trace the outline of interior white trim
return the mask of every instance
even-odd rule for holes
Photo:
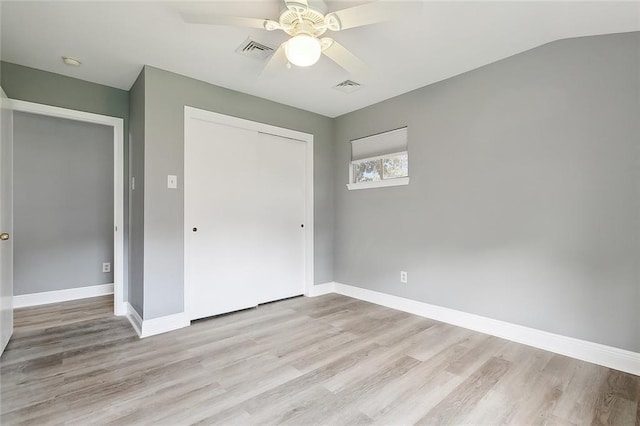
[[[142,319],[138,312],[127,302],[126,303],[127,312],[126,315],[129,321],[140,338],[144,338],[163,333],[172,331],[189,326],[190,322],[184,312],[147,320]]]
[[[112,294],[114,293],[114,283],[104,284],[53,291],[18,295],[14,295],[13,300],[13,307],[18,308],[48,304],[94,297]]]
[[[144,338],[190,326],[190,321],[184,312],[161,317],[142,321],[142,331],[139,337]]]
[[[114,277],[113,291],[114,295],[114,315],[126,315],[127,311],[124,299],[124,220],[124,141],[123,131],[124,127],[123,119],[109,116],[79,111],[47,105],[11,99],[9,104],[11,109],[18,111],[104,125],[112,127],[114,140],[114,263],[113,267]]]
[[[335,284],[337,283],[331,282],[320,284],[313,286],[306,296],[310,297],[314,297],[332,293],[336,292],[335,291]]]
[[[184,139],[185,159],[188,134],[188,121],[194,119],[202,120],[283,137],[298,140],[306,143],[306,153],[305,224],[305,263],[304,267],[305,281],[305,295],[309,295],[313,291],[314,283],[314,171],[314,150],[313,146],[314,135],[294,130],[279,127],[231,116],[192,107],[184,106]],[[190,319],[190,307],[188,306],[190,286],[189,268],[185,266],[189,264],[189,248],[187,243],[189,236],[190,228],[186,222],[189,216],[185,210],[184,218],[185,222],[183,227],[184,233],[184,288],[185,312]],[[183,203],[187,206],[187,201],[186,197]]]
[[[141,317],[138,313],[129,302],[126,302],[126,316],[129,321],[139,337],[142,335],[142,323],[143,321]]]
[[[399,186],[408,185],[410,181],[410,177],[404,177],[400,178],[396,178],[377,181],[368,182],[352,183],[346,184],[347,188],[351,190],[367,189],[384,187]]]
[[[340,294],[413,314],[491,335],[581,360],[633,374],[640,375],[640,353],[635,352],[552,333],[485,317],[387,294],[339,283],[332,283],[334,292]]]

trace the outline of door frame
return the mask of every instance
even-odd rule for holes
[[[5,258],[0,260],[0,298],[0,354],[1,356],[13,335],[14,327],[14,306],[13,295],[14,291],[13,274],[13,147],[13,113],[8,103],[8,98],[4,90],[0,86],[0,126],[3,133],[0,137],[0,204],[8,200],[8,206],[0,206],[5,209],[0,212],[0,232],[10,234],[9,240],[0,242],[2,251]],[[6,196],[6,200],[2,200],[2,195]],[[8,266],[8,270],[5,270],[4,266]],[[7,193],[3,195],[5,189]],[[5,218],[4,213],[8,213]],[[5,122],[5,113],[7,118]]]
[[[305,213],[304,242],[304,296],[311,296],[314,284],[314,169],[313,134],[306,133],[210,111],[189,106],[184,106],[184,149],[183,153],[184,205],[183,226],[184,268],[184,312],[190,320],[192,311],[189,305],[191,298],[190,267],[190,248],[188,243],[191,229],[188,219],[191,215],[187,207],[189,206],[186,188],[188,184],[186,177],[186,151],[190,133],[189,125],[190,120],[200,120],[259,132],[301,141],[306,144],[306,153],[305,164],[306,168],[305,185]]]
[[[109,126],[113,128],[114,160],[114,168],[113,172],[114,182],[114,263],[113,267],[114,279],[114,314],[119,316],[126,315],[126,307],[124,295],[124,200],[124,120],[119,118],[58,107],[19,100],[9,99],[10,108],[14,111],[24,112],[41,115]]]

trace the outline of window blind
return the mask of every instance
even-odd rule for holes
[[[398,152],[407,151],[407,127],[402,128],[382,133],[357,139],[351,141],[352,147],[352,161],[359,160],[365,158],[373,157],[390,154]]]

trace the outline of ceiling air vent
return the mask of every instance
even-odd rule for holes
[[[235,51],[237,53],[244,56],[264,61],[272,54],[274,50],[273,48],[261,43],[254,40],[249,36]]]
[[[334,88],[340,91],[348,94],[353,92],[361,88],[362,86],[358,83],[351,80],[346,80],[336,85]]]

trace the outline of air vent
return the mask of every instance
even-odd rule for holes
[[[353,92],[361,88],[362,86],[358,83],[351,80],[346,80],[336,85],[334,88],[340,91],[348,94]]]
[[[262,43],[258,42],[254,40],[249,36],[235,51],[237,53],[244,56],[264,61],[272,54],[274,50],[273,48]]]

